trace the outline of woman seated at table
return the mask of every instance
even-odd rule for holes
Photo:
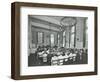
[[[70,54],[69,55],[70,60],[75,61],[76,61],[76,54],[74,50],[71,50]]]
[[[59,56],[63,54],[61,51],[58,51],[57,54],[57,56]]]
[[[47,56],[48,54],[47,53],[43,53],[43,61],[44,63],[47,62]]]
[[[45,46],[43,53],[43,61],[44,63],[47,62],[47,57],[49,53],[49,51]]]
[[[65,53],[65,62],[68,61],[69,55],[68,56],[69,52],[67,50]]]
[[[73,53],[73,61],[76,61],[76,53]]]
[[[80,57],[80,60],[82,60],[83,50],[81,48],[79,53]]]
[[[69,60],[72,60],[73,54],[71,49],[69,56]]]
[[[58,65],[58,57],[56,55],[52,57],[51,60],[51,65]]]
[[[58,63],[59,61],[58,65],[63,65],[64,57],[62,54],[59,56],[58,57]]]

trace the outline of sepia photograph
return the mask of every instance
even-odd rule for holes
[[[84,64],[88,64],[88,18],[86,17],[80,17],[62,16],[55,16],[37,15],[28,15],[28,66],[51,66],[71,65]]]

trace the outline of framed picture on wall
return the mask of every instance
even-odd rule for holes
[[[19,2],[15,2],[10,5],[12,5],[11,10],[12,8],[11,19],[11,35],[12,39],[11,42],[12,46],[11,52],[12,50],[11,57],[11,78],[16,80],[25,79],[47,78],[62,77],[75,76],[92,75],[96,75],[97,73],[97,7],[87,6],[66,5],[56,4],[49,4],[33,3]]]

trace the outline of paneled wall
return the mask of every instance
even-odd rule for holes
[[[84,44],[85,36],[85,26],[86,28],[85,22],[86,18],[77,18],[76,31],[76,42],[75,40],[76,44],[76,48],[83,48]]]

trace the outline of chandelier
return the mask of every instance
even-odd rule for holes
[[[66,30],[67,27],[71,27],[75,25],[76,25],[77,21],[75,17],[65,17],[61,19],[60,22],[61,26],[60,30]]]

